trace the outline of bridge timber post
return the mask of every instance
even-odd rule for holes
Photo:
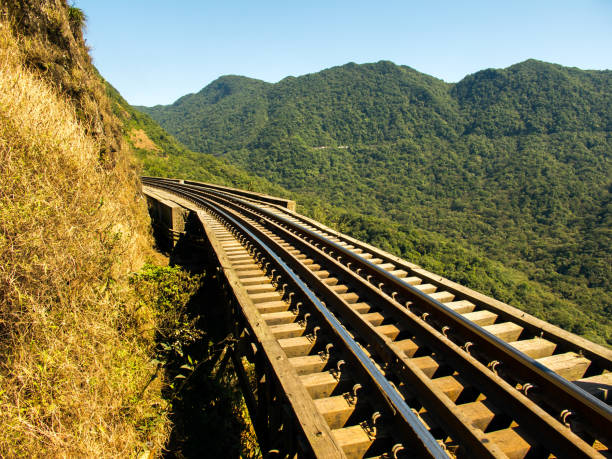
[[[176,203],[165,199],[160,195],[152,191],[148,191],[145,194],[156,238],[162,248],[172,250],[176,244],[181,235],[185,233],[185,221],[189,212],[188,210]]]

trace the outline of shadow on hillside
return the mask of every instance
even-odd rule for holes
[[[241,437],[246,428],[241,417],[242,396],[232,371],[218,371],[220,366],[225,367],[224,350],[228,333],[224,316],[227,312],[224,298],[213,275],[214,270],[207,266],[207,252],[193,240],[202,236],[187,230],[187,235],[180,238],[175,248],[170,253],[170,264],[180,266],[192,274],[204,274],[202,285],[189,301],[187,311],[189,318],[196,321],[196,328],[204,334],[194,342],[179,349],[173,349],[166,365],[166,379],[173,385],[166,387],[164,395],[172,404],[170,419],[173,425],[164,456],[168,458],[235,457],[249,457],[249,453],[242,450]]]

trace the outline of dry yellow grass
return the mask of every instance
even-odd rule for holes
[[[10,25],[19,36],[20,43],[19,47],[27,68],[33,71],[60,92],[63,98],[70,101],[76,108],[78,118],[87,134],[97,141],[100,156],[104,161],[105,167],[113,167],[122,150],[122,127],[120,121],[113,115],[110,104],[105,94],[105,88],[93,66],[82,36],[83,14],[78,8],[69,7],[66,0],[1,0],[0,5],[0,17],[10,19]]]
[[[155,368],[150,362],[151,338],[140,332],[153,318],[143,307],[136,312],[126,279],[128,273],[139,268],[149,243],[145,205],[136,192],[136,178],[125,152],[114,155],[112,168],[100,161],[101,139],[91,134],[91,126],[84,125],[74,106],[42,77],[25,66],[21,45],[6,22],[0,22],[0,356],[0,457],[131,457],[148,450],[159,451],[167,435],[166,406],[155,383],[149,384]]]
[[[140,148],[155,151],[160,151],[160,149],[148,136],[143,129],[132,129],[129,134],[130,140],[136,148]]]

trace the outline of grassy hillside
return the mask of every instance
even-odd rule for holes
[[[213,153],[302,196],[319,197],[360,215],[367,215],[448,239],[524,273],[539,286],[571,304],[573,321],[557,320],[574,331],[584,334],[586,322],[599,321],[598,329],[611,330],[612,240],[610,207],[612,132],[612,71],[586,71],[530,60],[502,70],[484,70],[450,85],[409,68],[386,62],[362,65],[350,64],[297,78],[291,77],[273,85],[238,77],[222,77],[198,93],[186,96],[172,105],[142,108],[189,147],[204,152]],[[511,302],[532,311],[555,309],[550,301],[522,299],[513,293]],[[609,339],[609,332],[597,332],[601,339]]]
[[[83,13],[60,0],[26,1],[7,1],[0,4],[0,356],[0,457],[134,457],[160,451],[167,440],[170,428],[168,400],[163,396],[163,378],[155,361],[156,336],[167,314],[159,305],[157,283],[134,276],[148,257],[154,257],[145,201],[138,191],[138,176],[128,144],[123,139],[121,123],[113,114],[103,85],[93,68],[81,35]],[[174,278],[174,297],[164,301],[177,309],[172,316],[183,320],[180,307],[195,283],[170,267],[162,277]],[[136,290],[148,290],[148,301],[136,295]]]
[[[112,108],[114,112],[123,123],[124,136],[131,145],[146,175],[168,177],[191,177],[199,180],[280,195],[288,194],[285,189],[230,163],[225,159],[206,154],[196,153],[188,149],[165,130],[155,121],[147,115],[135,109],[127,103],[115,88],[106,82],[107,93],[112,103]]]

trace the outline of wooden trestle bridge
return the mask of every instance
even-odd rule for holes
[[[333,457],[607,457],[612,443],[612,413],[608,391],[612,388],[612,352],[503,303],[452,282],[372,246],[335,231],[294,211],[296,203],[265,195],[191,181],[145,177],[141,180],[155,223],[174,236],[183,232],[183,216],[187,211],[200,227],[199,237],[206,245],[228,296],[234,338],[242,343],[233,359],[264,456]],[[256,383],[251,383],[242,370],[242,358],[254,363]]]

